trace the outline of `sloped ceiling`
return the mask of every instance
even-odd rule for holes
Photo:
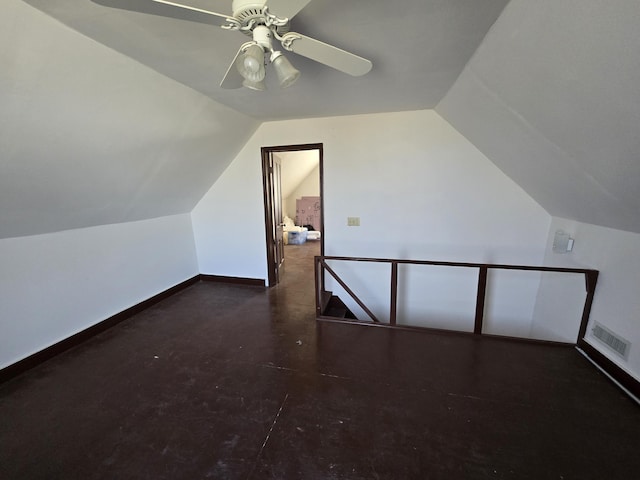
[[[282,163],[281,184],[282,200],[288,198],[303,182],[319,164],[319,154],[318,150],[306,150],[302,151],[279,152],[273,155],[280,159]]]
[[[294,18],[293,29],[373,60],[374,68],[368,75],[356,79],[293,54],[290,60],[303,72],[300,81],[285,91],[267,82],[268,92],[219,89],[218,84],[244,36],[209,25],[104,7],[89,0],[4,0],[0,20],[0,168],[0,237],[31,234],[187,212],[226,167],[260,121],[434,108],[539,202],[550,214],[640,233],[640,163],[638,159],[640,112],[640,9],[636,0],[505,0],[406,0],[395,2],[360,0],[314,0]],[[230,12],[230,0],[208,0],[214,11]]]
[[[367,0],[313,0],[293,19],[291,29],[370,59],[374,66],[368,75],[355,78],[292,53],[286,55],[303,74],[297,83],[284,90],[275,85],[273,74],[267,76],[268,93],[255,92],[247,89],[225,90],[218,86],[238,49],[248,39],[245,35],[206,24],[106,7],[101,4],[126,4],[143,10],[147,5],[158,6],[150,0],[97,0],[100,4],[86,0],[25,0],[78,31],[239,112],[263,120],[286,119],[433,108],[448,90],[506,4],[507,0],[436,0],[375,1]],[[202,6],[224,14],[231,14],[231,0],[184,0],[186,4]]]
[[[103,224],[118,223],[189,212],[217,178],[260,123],[215,101],[83,36],[18,0],[4,0],[0,17],[0,181],[0,238],[39,234]]]
[[[294,20],[294,29],[371,59],[375,66],[367,77],[354,78],[292,54],[291,59],[304,74],[299,83],[284,91],[268,83],[269,91],[262,94],[247,90],[224,90],[217,86],[239,46],[247,37],[206,24],[109,8],[89,0],[3,0],[0,24],[0,238],[38,234],[189,212],[215,181],[263,120],[433,108],[448,90],[508,0],[483,0],[483,9],[477,9],[477,0],[409,0],[402,2],[372,2],[368,0],[314,0]],[[195,0],[223,13],[231,10],[231,0]],[[120,4],[149,4],[150,0],[122,0]]]
[[[640,232],[640,27],[640,5],[637,0],[512,0],[449,92],[436,110],[518,183],[552,215],[628,231]]]

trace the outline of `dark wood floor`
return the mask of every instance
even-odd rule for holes
[[[350,325],[318,324],[314,321],[311,260],[318,243],[286,247],[287,268],[282,284],[270,290],[201,281],[74,349],[0,386],[0,478],[5,479],[582,479],[640,479],[640,410],[572,348],[526,344],[464,336],[394,331]]]

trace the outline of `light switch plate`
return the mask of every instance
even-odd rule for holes
[[[350,226],[360,226],[360,217],[348,217],[347,220],[347,225]]]

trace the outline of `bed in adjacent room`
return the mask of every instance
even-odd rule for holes
[[[308,241],[316,241],[321,239],[321,232],[313,229],[312,225],[303,226],[296,225],[291,217],[285,216],[283,221],[284,225],[283,229],[284,235],[284,244],[302,244]]]

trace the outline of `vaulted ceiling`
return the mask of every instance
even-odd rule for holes
[[[319,165],[319,150],[306,150],[305,151],[279,152],[273,155],[282,161],[281,184],[281,192],[283,200],[287,199],[309,176]]]
[[[373,70],[365,76],[355,78],[294,54],[286,55],[303,74],[298,82],[284,91],[272,82],[273,74],[267,77],[268,92],[263,94],[245,89],[233,90],[220,89],[219,84],[238,49],[249,38],[241,33],[202,23],[106,7],[102,5],[121,5],[142,10],[158,10],[158,4],[149,0],[24,0],[79,32],[239,112],[263,120],[283,119],[433,108],[448,90],[506,4],[508,0],[482,0],[480,9],[477,0],[405,0],[401,1],[341,0],[313,0],[292,19],[292,29],[369,59],[374,63]],[[231,14],[231,0],[190,0],[182,3],[204,7],[216,12]],[[181,9],[168,9],[172,15],[184,16]],[[208,16],[202,15],[194,19],[206,21]]]
[[[542,205],[552,215],[623,230],[640,232],[640,27],[640,2],[631,0],[512,0],[506,8],[437,110],[442,115]]]
[[[4,0],[0,20],[0,168],[0,238],[188,212],[229,163],[261,121],[434,108],[553,215],[640,233],[640,37],[638,0],[406,0],[394,2],[363,0],[313,0],[293,19],[292,29],[370,59],[375,67],[365,77],[352,77],[291,53],[286,55],[303,74],[296,84],[283,91],[267,78],[267,92],[221,89],[218,85],[245,36],[207,24],[105,7],[111,0]],[[230,0],[192,0],[220,12],[231,12]],[[138,7],[149,0],[120,1]]]

